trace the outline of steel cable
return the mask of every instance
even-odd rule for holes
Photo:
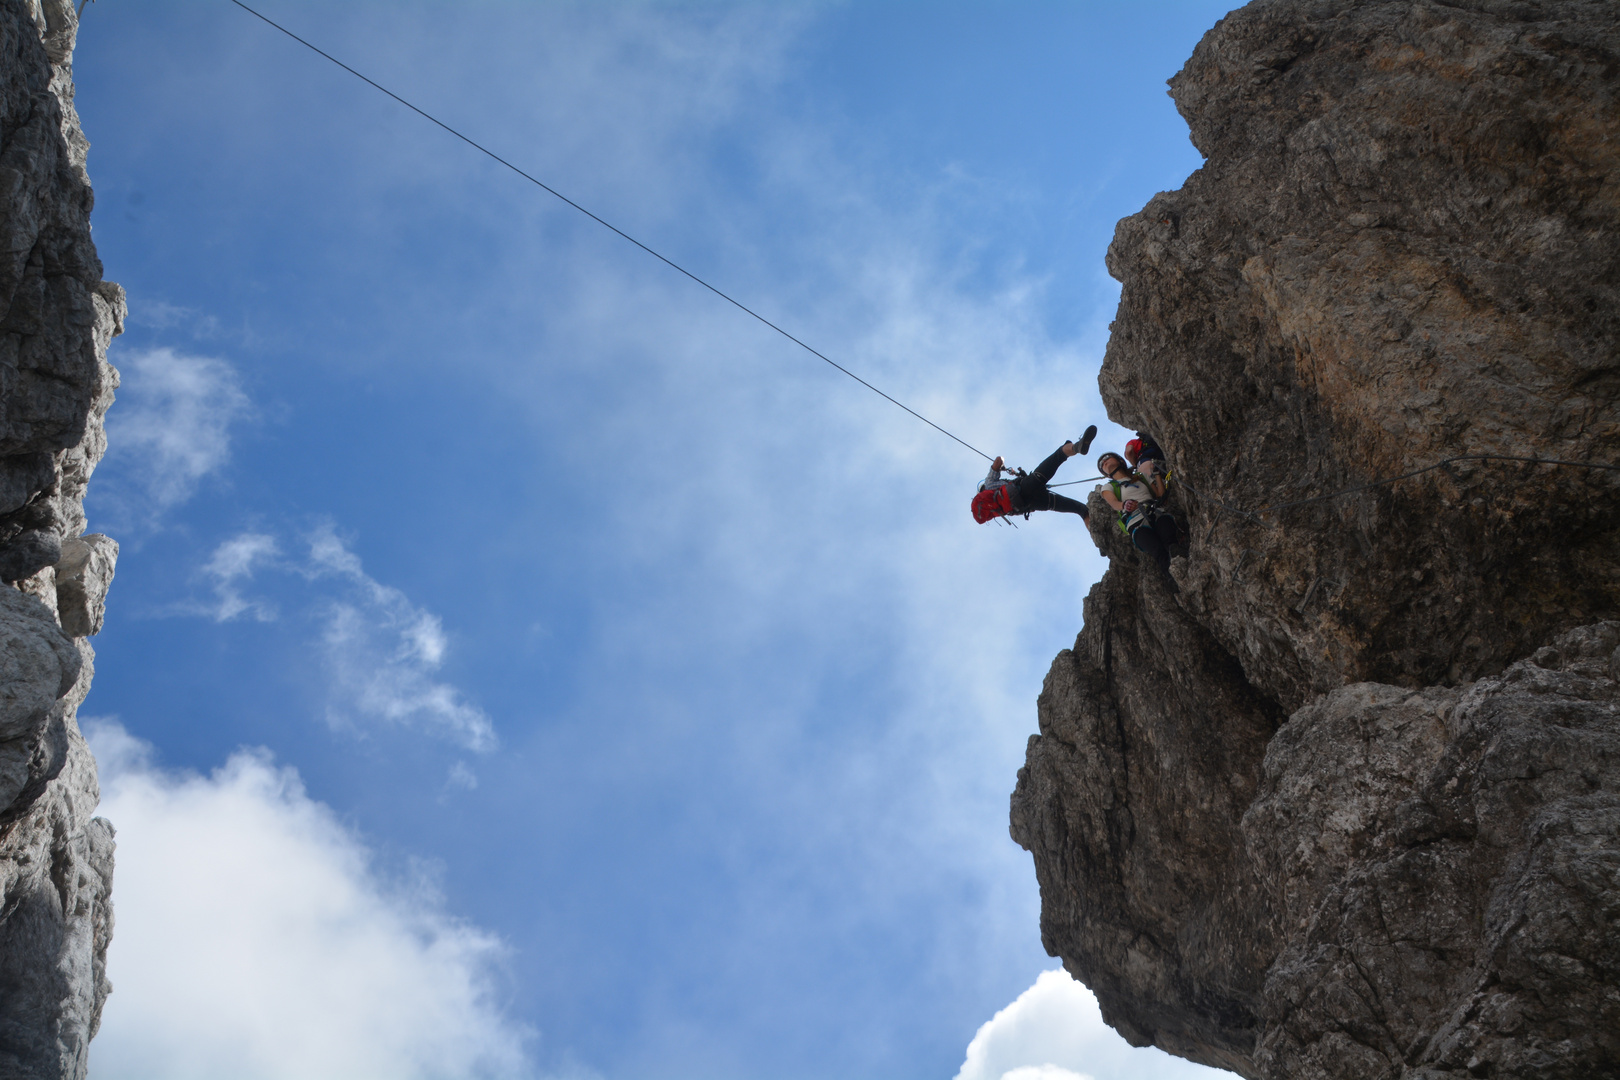
[[[239,0],[230,0],[237,6],[316,53],[545,191],[711,292],[901,409],[973,452],[989,461],[992,457],[878,388],[731,296],[615,226],[489,149]]]

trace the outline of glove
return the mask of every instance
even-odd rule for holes
[[[1123,509],[1127,514],[1135,511],[1139,504],[1137,500],[1131,499],[1126,499],[1123,504]]]

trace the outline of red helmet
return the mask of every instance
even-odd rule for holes
[[[1142,448],[1142,441],[1139,437],[1128,441],[1125,445],[1125,455],[1128,461],[1134,465],[1140,456]]]

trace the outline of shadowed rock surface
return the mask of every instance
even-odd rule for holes
[[[69,0],[0,0],[0,582],[0,722],[0,1079],[82,1078],[106,993],[105,954],[111,931],[112,826],[92,816],[99,797],[95,764],[75,722],[76,710],[89,690],[94,654],[84,637],[99,631],[118,546],[106,536],[86,536],[82,501],[87,480],[105,450],[102,420],[118,380],[105,358],[109,341],[120,331],[125,302],[118,286],[104,281],[88,227],[93,196],[84,167],[88,147],[73,107],[71,56],[78,21]]]
[[[1258,1078],[1620,1077],[1620,1060],[1620,473],[1515,462],[1463,462],[1398,483],[1254,518],[1240,512],[1337,491],[1469,453],[1612,463],[1620,456],[1620,18],[1611,2],[1308,3],[1271,0],[1237,10],[1208,34],[1170,86],[1206,166],[1118,226],[1108,265],[1124,287],[1100,382],[1112,418],[1158,435],[1180,480],[1175,504],[1191,535],[1174,594],[1093,499],[1092,533],[1112,564],[1086,601],[1083,633],[1053,664],[1012,806],[1013,837],[1035,854],[1045,946],[1097,993],[1105,1018],[1130,1039]]]

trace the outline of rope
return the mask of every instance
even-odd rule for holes
[[[992,456],[980,450],[878,388],[731,296],[615,226],[502,157],[264,15],[239,0],[229,0],[240,8],[318,54],[568,205],[737,308],[888,401],[986,460],[993,460]]]
[[[1251,511],[1236,507],[1203,494],[1183,478],[1177,480],[1196,496],[1213,504],[1223,512],[1232,512],[1250,520],[1266,524],[1276,524],[1261,521],[1261,515],[1282,510],[1326,501],[1383,486],[1430,472],[1460,461],[1511,461],[1615,471],[1620,471],[1620,466],[1602,463],[1573,461],[1495,454],[1467,454],[1447,458],[1422,468],[1322,495],[1270,505]]]

